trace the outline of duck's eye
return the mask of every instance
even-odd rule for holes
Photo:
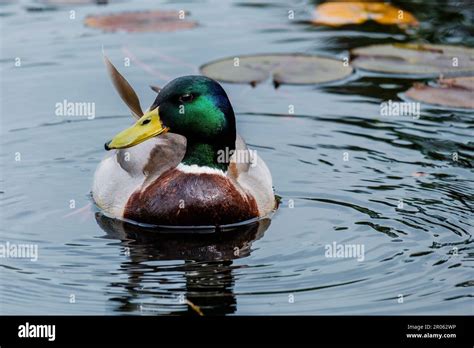
[[[150,123],[151,119],[145,119],[141,124],[141,125],[145,125],[149,123]]]
[[[185,95],[181,95],[179,99],[181,103],[191,102],[194,98],[193,94],[183,94]]]

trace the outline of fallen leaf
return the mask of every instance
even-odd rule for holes
[[[85,20],[85,24],[90,27],[101,29],[108,32],[122,31],[131,32],[141,32],[162,31],[166,32],[194,28],[198,23],[184,19],[180,19],[180,11],[150,11],[148,12],[130,12],[106,15],[88,16]]]
[[[437,77],[441,75],[459,75],[474,72],[474,49],[460,46],[421,44],[412,43],[402,44],[390,44],[374,45],[352,49],[351,54],[352,59],[351,63],[354,67],[374,72],[379,72],[393,74],[401,74],[408,78],[431,77]]]
[[[202,74],[219,81],[233,83],[247,83],[254,86],[270,78],[276,88],[281,84],[314,84],[334,81],[342,79],[352,74],[353,69],[342,61],[335,59],[309,55],[291,54],[264,54],[262,55],[255,55],[226,58],[208,63],[199,68]]]
[[[423,172],[416,172],[412,173],[412,176],[417,177],[423,177],[427,175],[427,173]]]
[[[139,119],[144,113],[143,112],[140,105],[139,99],[136,93],[133,88],[129,83],[120,73],[104,53],[103,54],[103,58],[107,68],[109,75],[116,90],[121,98],[129,108],[135,118]]]
[[[200,316],[204,316],[204,315],[199,306],[196,305],[189,300],[187,298],[186,302],[190,307],[192,309]]]
[[[350,1],[348,2],[327,2],[317,6],[315,16],[312,21],[313,24],[331,26],[335,27],[354,24],[361,24],[370,20],[374,21],[380,24],[389,25],[397,25],[401,27],[408,26],[416,26],[419,24],[417,20],[411,13],[384,2],[372,2]]]
[[[423,84],[416,84],[405,93],[407,97],[424,103],[450,107],[474,109],[474,77],[458,77],[460,78],[448,79],[443,79],[439,80],[437,85],[432,86]]]

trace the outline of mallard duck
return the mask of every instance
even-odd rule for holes
[[[233,108],[225,91],[219,83],[204,76],[185,76],[174,79],[159,91],[154,102],[146,112],[142,112],[138,98],[132,88],[105,56],[106,64],[115,86],[137,120],[134,125],[118,134],[105,144],[105,149],[110,151],[99,165],[95,173],[92,194],[95,203],[108,216],[156,225],[210,226],[231,224],[266,216],[274,210],[276,206],[270,171],[262,159],[254,151],[249,150],[243,139],[236,132],[236,122]]]

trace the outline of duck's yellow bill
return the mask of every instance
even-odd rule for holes
[[[141,143],[146,140],[158,135],[166,132],[168,129],[162,125],[159,115],[159,106],[153,110],[146,112],[134,125],[118,134],[110,141],[105,144],[105,150],[128,148]]]

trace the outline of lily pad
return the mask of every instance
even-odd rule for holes
[[[327,2],[319,5],[316,9],[315,15],[312,21],[313,24],[330,26],[335,27],[354,24],[361,24],[370,20],[374,21],[380,24],[389,25],[398,25],[399,27],[412,26],[416,26],[419,24],[417,20],[411,13],[384,2],[373,2],[350,1],[346,2]]]
[[[465,108],[474,109],[474,77],[458,77],[460,78],[448,79],[440,79],[436,85],[416,84],[405,93],[407,97],[421,102],[448,107]]]
[[[41,0],[40,2],[47,5],[83,5],[98,4],[103,5],[107,4],[110,0]]]
[[[88,16],[85,20],[85,24],[90,27],[101,29],[108,32],[122,31],[133,32],[141,32],[162,31],[167,32],[193,28],[197,25],[197,22],[187,20],[186,18],[181,19],[182,15],[179,11],[150,11],[146,12],[130,12],[106,15]]]
[[[352,59],[351,63],[354,67],[374,72],[379,72],[393,74],[399,74],[414,78],[425,77],[436,77],[442,75],[465,75],[470,73],[474,73],[474,49],[460,46],[421,44],[400,44],[396,43],[392,44],[374,45],[351,50]]]
[[[248,83],[253,86],[266,80],[271,78],[276,88],[281,84],[293,84],[297,85],[325,83],[342,79],[352,74],[353,70],[349,65],[340,60],[329,58],[310,55],[292,54],[264,54],[260,55],[239,56],[226,58],[208,63],[199,68],[202,74],[219,81],[233,83]]]

